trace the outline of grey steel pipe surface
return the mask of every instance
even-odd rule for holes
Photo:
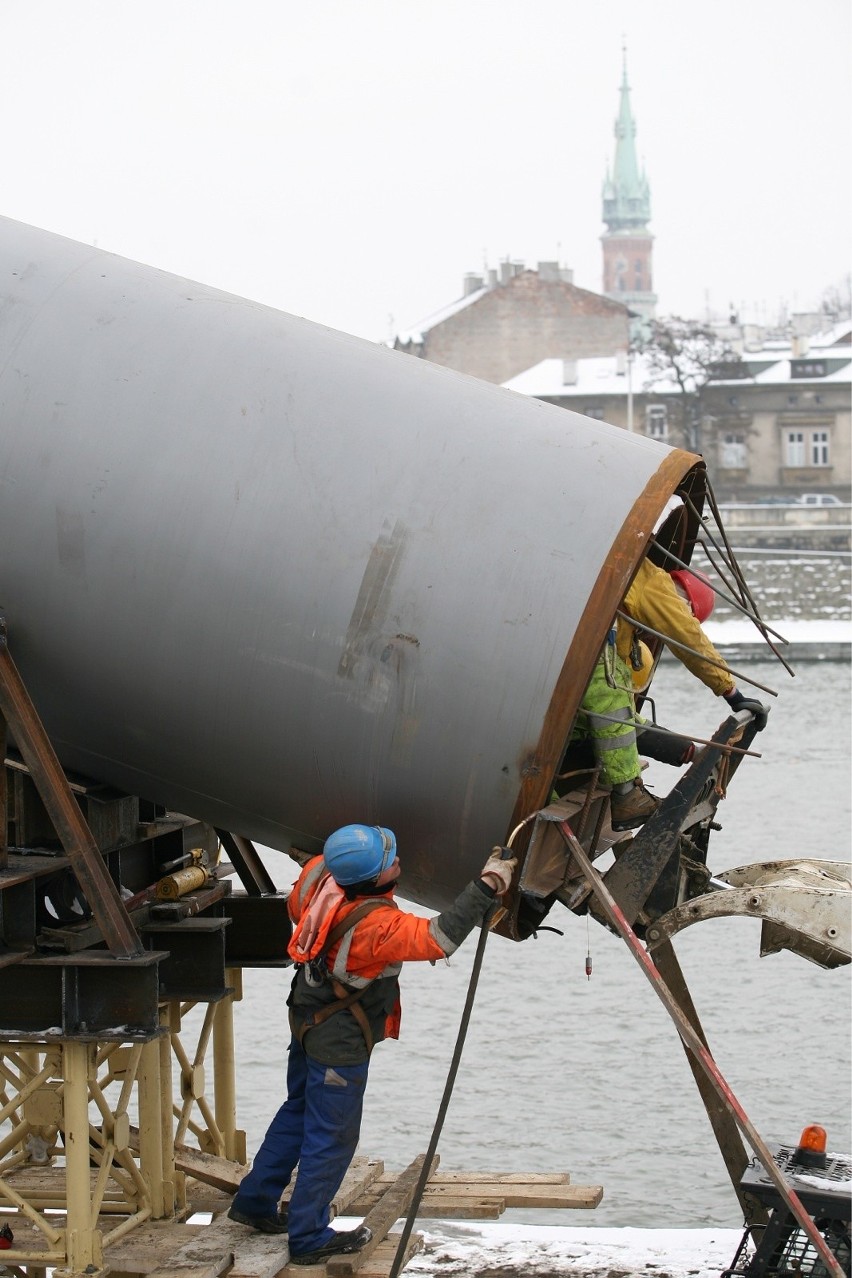
[[[438,908],[448,902],[520,816],[543,804],[597,650],[667,498],[694,470],[698,459],[644,438],[37,229],[0,218],[0,599],[13,655],[64,766],[276,848],[318,849],[327,833],[347,821],[379,822],[397,831],[407,896]]]

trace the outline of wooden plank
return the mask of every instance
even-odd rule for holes
[[[289,1252],[285,1235],[270,1235],[253,1232],[235,1244],[234,1263],[228,1278],[272,1278],[286,1266],[289,1259]]]
[[[203,1152],[181,1145],[175,1145],[175,1165],[176,1169],[214,1188],[234,1194],[240,1182],[247,1172],[248,1168],[230,1160]]]
[[[334,1257],[327,1263],[328,1273],[342,1278],[358,1272],[363,1264],[372,1256],[395,1222],[406,1215],[414,1196],[424,1163],[425,1155],[419,1155],[385,1192],[382,1197],[366,1216],[363,1223],[372,1231],[373,1237],[359,1253]],[[436,1169],[439,1160],[436,1154],[432,1161],[431,1172]]]
[[[400,1231],[394,1231],[385,1238],[365,1261],[358,1271],[359,1278],[387,1278],[393,1264],[401,1235]],[[282,1272],[281,1278],[325,1278],[329,1271],[324,1264],[309,1267],[288,1265]],[[404,1255],[403,1268],[414,1255],[423,1250],[424,1244],[424,1235],[415,1232],[409,1237]]]
[[[512,1172],[470,1171],[454,1171],[439,1169],[433,1173],[428,1182],[430,1186],[459,1183],[489,1185],[494,1184],[499,1186],[512,1185],[569,1184],[571,1179],[569,1172],[536,1172],[532,1173]],[[399,1173],[386,1170],[379,1179],[383,1183],[393,1183]]]
[[[215,1257],[203,1265],[193,1265],[177,1268],[159,1269],[153,1272],[160,1278],[219,1278],[229,1267],[232,1259],[230,1255]]]
[[[507,1208],[530,1208],[585,1209],[596,1207],[601,1201],[603,1194],[603,1186],[560,1185],[524,1187],[510,1185],[503,1188],[494,1187],[494,1196],[502,1200]],[[438,1204],[445,1198],[463,1199],[468,1195],[461,1192],[462,1186],[451,1187],[433,1186],[430,1180],[425,1193],[433,1203]],[[471,1186],[471,1190],[474,1197],[477,1187]],[[480,1186],[479,1193],[483,1194]]]
[[[152,1271],[159,1278],[175,1278],[187,1271],[194,1270],[207,1278],[214,1278],[233,1263],[234,1250],[233,1227],[227,1230],[216,1224],[202,1227],[198,1234],[186,1241],[174,1251],[163,1268]]]
[[[357,1156],[350,1165],[339,1190],[332,1201],[333,1215],[343,1215],[348,1213],[353,1202],[372,1186],[376,1179],[384,1173],[384,1165],[382,1161]]]
[[[179,1144],[175,1148],[175,1167],[192,1178],[234,1195],[241,1180],[247,1173],[248,1167],[224,1158],[203,1152],[195,1148]],[[140,1135],[137,1127],[131,1125],[129,1143],[132,1150],[138,1154],[140,1147]]]
[[[186,1185],[187,1207],[187,1214],[190,1216],[196,1213],[208,1212],[215,1217],[228,1211],[233,1200],[233,1194],[212,1187],[198,1181],[188,1180]]]
[[[496,1197],[503,1201],[506,1207],[518,1207],[555,1208],[574,1205],[579,1201],[584,1205],[590,1193],[602,1195],[602,1188],[597,1186],[592,1187],[564,1185],[534,1186],[512,1185],[503,1186],[451,1185],[435,1185],[430,1181],[425,1192],[437,1202],[444,1198],[478,1198]]]
[[[456,1199],[450,1198],[438,1200],[430,1199],[429,1193],[424,1193],[417,1214],[417,1218],[482,1220],[497,1219],[502,1215],[505,1208],[503,1200],[492,1197],[488,1199],[462,1198]]]
[[[359,1271],[359,1278],[387,1278],[394,1260],[402,1231],[394,1231],[383,1241],[363,1267]],[[415,1232],[409,1238],[404,1255],[403,1268],[414,1255],[423,1250],[424,1244],[424,1236]]]
[[[270,1278],[286,1264],[288,1253],[285,1235],[264,1235],[247,1229],[223,1216],[210,1225],[200,1227],[198,1234],[176,1250],[163,1268],[152,1271],[156,1278],[191,1278],[192,1273],[198,1278],[215,1278],[232,1264],[234,1273],[242,1273],[257,1278]]]
[[[191,1238],[197,1237],[208,1226],[179,1224],[169,1221],[149,1222],[139,1226],[106,1249],[106,1258],[112,1270],[137,1274],[149,1274],[160,1268],[167,1267],[175,1253]]]
[[[423,1208],[418,1214],[441,1215],[443,1202],[457,1204],[468,1200],[472,1203],[498,1203],[501,1211],[506,1208],[590,1209],[598,1205],[603,1195],[602,1186],[577,1186],[553,1184],[548,1186],[498,1185],[441,1185],[429,1180],[423,1195]],[[374,1186],[352,1204],[351,1215],[364,1215],[371,1210],[379,1200],[379,1190]],[[456,1209],[447,1207],[446,1215],[457,1215]],[[475,1212],[465,1213],[466,1218],[477,1218]],[[489,1219],[495,1214],[489,1210],[484,1217]]]

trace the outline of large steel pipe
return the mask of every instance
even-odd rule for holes
[[[389,824],[399,835],[408,895],[436,908],[447,902],[518,819],[545,803],[578,702],[611,618],[667,498],[701,469],[694,456],[265,307],[9,220],[0,219],[0,598],[15,659],[64,766],[270,845],[316,848],[331,829],[350,820]]]

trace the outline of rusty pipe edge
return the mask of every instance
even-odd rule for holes
[[[512,845],[520,862],[513,889],[504,901],[505,911],[492,930],[511,939],[522,940],[533,934],[518,920],[523,898],[517,886],[532,832],[532,816],[546,806],[586,688],[617,609],[648,550],[656,523],[671,497],[687,495],[697,514],[686,508],[675,517],[669,518],[661,531],[665,543],[687,562],[691,560],[706,493],[706,465],[701,457],[675,448],[653,475],[625,519],[591,593],[566,657],[544,720],[538,743],[524,770],[524,776],[506,836],[521,826]]]

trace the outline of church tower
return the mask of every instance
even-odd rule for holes
[[[636,126],[631,109],[625,49],[618,115],[615,126],[616,147],[612,169],[608,170],[603,186],[603,219],[607,229],[601,240],[603,248],[603,293],[648,319],[654,317],[656,300],[652,285],[652,236],[648,229],[650,218],[650,189],[644,170],[640,172],[635,146]]]

